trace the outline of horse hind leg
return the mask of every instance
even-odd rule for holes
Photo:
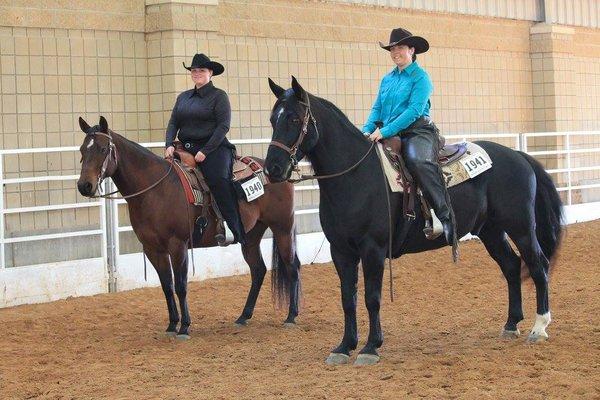
[[[299,314],[300,283],[299,273],[301,264],[297,256],[298,255],[294,255],[294,259],[292,263],[288,264],[289,268],[288,272],[290,281],[289,286],[289,304],[288,315],[284,323],[284,327],[295,327],[296,323],[295,319]]]
[[[183,241],[175,245],[173,249],[170,249],[171,260],[175,282],[175,289],[179,302],[181,313],[181,324],[177,334],[177,339],[182,340],[190,340],[189,329],[191,322],[187,300],[188,259],[187,247]]]
[[[499,265],[508,285],[508,316],[507,321],[502,330],[501,337],[508,339],[517,338],[520,334],[517,324],[523,319],[522,305],[521,278],[520,272],[521,262],[520,257],[514,252],[507,239],[505,232],[497,228],[492,227],[492,224],[486,224],[478,235],[490,255]]]
[[[167,336],[175,336],[177,332],[177,326],[179,322],[179,315],[175,299],[173,287],[173,280],[171,267],[167,253],[161,253],[152,249],[144,248],[144,252],[156,270],[160,280],[162,289],[166,300],[169,316],[169,324],[166,330]]]
[[[263,283],[267,268],[262,257],[260,249],[260,243],[267,226],[259,221],[255,226],[246,236],[246,244],[242,246],[242,252],[245,260],[248,264],[250,268],[252,282],[245,305],[240,316],[234,323],[239,326],[245,326],[252,317],[258,296]]]
[[[528,268],[536,289],[536,320],[527,338],[527,342],[532,343],[545,341],[549,338],[546,329],[551,321],[551,316],[549,306],[548,272],[549,268],[549,263],[540,246],[536,236],[535,230],[531,229],[527,233],[511,236],[517,247],[523,260]]]

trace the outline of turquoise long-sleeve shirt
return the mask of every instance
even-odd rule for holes
[[[363,127],[363,132],[370,134],[374,132],[376,128],[375,121],[383,121],[383,127],[379,130],[384,138],[388,138],[402,131],[419,118],[423,116],[429,116],[430,104],[429,100],[433,89],[432,81],[426,71],[419,66],[415,61],[400,72],[397,67],[384,76],[381,82],[378,94],[367,121]]]

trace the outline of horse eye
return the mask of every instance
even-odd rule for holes
[[[102,149],[101,147],[101,152],[102,154],[106,154],[108,152],[108,148],[104,147]]]
[[[300,122],[300,119],[298,118],[293,118],[292,121],[292,123],[297,124],[301,123]]]

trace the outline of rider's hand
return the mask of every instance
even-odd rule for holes
[[[201,163],[202,162],[206,159],[206,155],[200,151],[198,151],[194,158],[195,158],[196,162],[197,162]]]
[[[368,136],[369,140],[377,142],[384,138],[383,137],[380,131],[378,130],[370,135]]]
[[[170,146],[165,149],[165,158],[172,158],[175,150],[174,146]]]

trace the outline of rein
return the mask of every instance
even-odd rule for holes
[[[290,148],[282,143],[273,139],[269,145],[277,147],[287,152],[290,156],[294,171],[298,171],[298,162],[296,158],[296,154],[298,149],[308,132],[308,124],[312,121],[318,136],[318,127],[310,106],[310,100],[307,95],[306,102],[298,102],[306,107],[305,115],[303,121],[301,132],[296,141]],[[390,195],[385,173],[382,166],[382,170],[384,181],[384,185],[386,189],[386,196],[388,208],[388,224],[389,234],[388,259],[390,283],[390,293],[391,301],[394,302],[392,263],[392,217]],[[323,175],[302,175],[297,179],[288,179],[288,182],[293,184],[312,179],[327,179],[341,176],[357,168],[367,157],[371,152],[375,146],[376,142],[372,141],[370,146],[366,153],[354,164],[348,168],[339,172]]]
[[[348,168],[342,171],[335,173],[324,175],[300,175],[300,178],[296,179],[288,179],[288,182],[293,183],[293,184],[307,180],[316,179],[327,179],[341,176],[351,171],[360,165],[367,157],[374,147],[376,142],[372,142],[369,148],[365,154],[354,164]]]

